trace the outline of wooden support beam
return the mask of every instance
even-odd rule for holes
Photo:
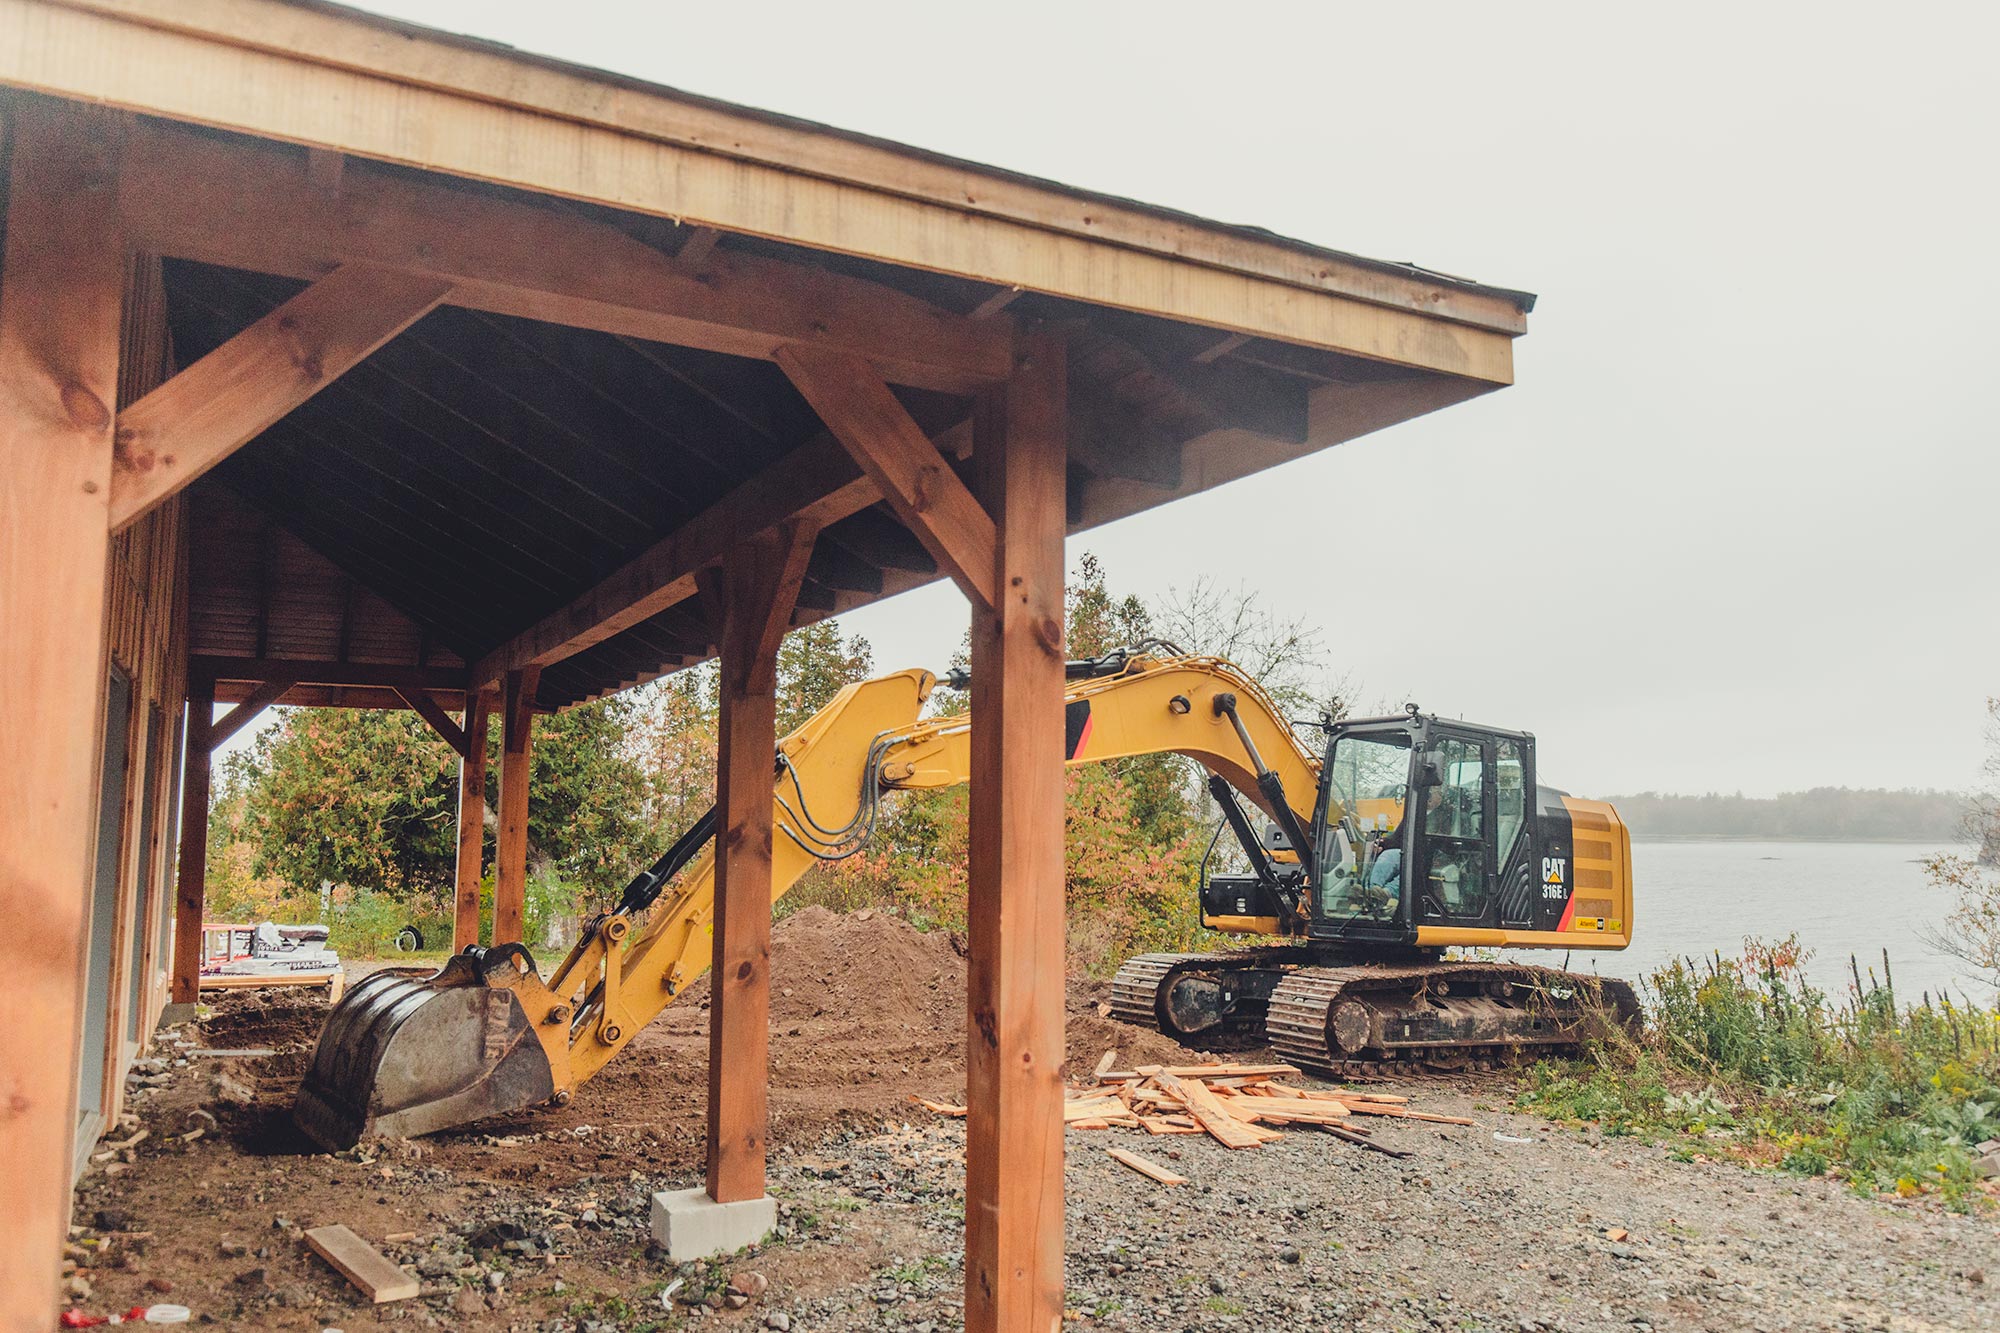
[[[221,718],[213,722],[208,731],[208,744],[211,750],[221,745],[245,725],[286,695],[297,682],[288,676],[282,675],[260,682],[253,691]]]
[[[97,826],[106,672],[105,591],[109,561],[108,512],[126,253],[116,206],[122,130],[112,118],[72,108],[10,100],[0,136],[12,135],[12,151],[0,267],[0,479],[0,673],[12,704],[0,732],[0,1012],[0,1180],[6,1181],[7,1241],[0,1249],[0,1324],[10,1331],[53,1328],[61,1251],[70,1214],[71,1141],[76,1119],[83,976]]]
[[[435,277],[344,264],[119,413],[117,425],[117,467],[112,477],[111,510],[113,527],[120,531],[198,478],[435,307],[450,292],[450,284]]]
[[[998,606],[973,610],[971,635],[973,728],[970,736],[969,921],[965,1319],[968,1333],[1045,1333],[1061,1326],[1063,1305],[1064,805],[1062,726],[1064,668],[1065,354],[1058,338],[1045,334],[1026,339],[1016,378],[981,400],[974,457],[981,498],[997,521],[996,584],[1006,591]]]
[[[818,439],[789,454],[574,599],[475,663],[470,676],[475,686],[497,679],[503,672],[530,666],[547,666],[601,642],[697,594],[696,575],[742,541],[793,519],[821,528],[872,505],[881,495],[837,440]]]
[[[217,682],[259,682],[284,676],[301,685],[384,688],[428,692],[464,690],[468,674],[463,667],[421,667],[338,661],[331,662],[277,658],[246,658],[211,655],[193,655],[189,662],[189,675]]]
[[[198,996],[201,932],[205,902],[206,849],[210,801],[214,699],[212,683],[196,679],[189,683],[179,850],[171,997],[174,1003],[194,1003]]]
[[[777,362],[833,434],[880,489],[890,506],[974,602],[990,608],[994,605],[994,524],[929,438],[870,367],[857,356],[797,344],[778,350]]]
[[[315,280],[339,264],[359,263],[430,276],[451,286],[450,304],[766,360],[779,346],[803,340],[860,355],[893,381],[959,393],[1005,376],[1013,331],[1007,319],[972,321],[892,288],[809,265],[717,248],[690,264],[667,256],[611,225],[572,211],[348,161],[337,200],[312,187],[298,153],[276,145],[220,141],[188,129],[152,123],[139,127],[123,196],[136,244],[153,253]]]
[[[489,714],[491,697],[484,691],[469,694],[465,711],[458,814],[453,945],[454,953],[479,943],[481,912]]]
[[[429,694],[421,690],[400,687],[394,691],[464,760],[468,754],[468,735]]]
[[[537,665],[507,672],[503,680],[502,715],[503,739],[495,861],[496,881],[492,944],[524,941],[525,890],[529,813],[529,787],[532,762],[533,705],[541,670]]]
[[[759,1198],[764,1194],[768,1067],[769,968],[773,862],[772,762],[776,747],[776,656],[810,555],[814,534],[811,526],[794,522],[773,533],[758,535],[732,551],[723,562],[723,627],[720,646],[717,799],[719,831],[715,869],[709,1075],[707,1191],[717,1203]]]

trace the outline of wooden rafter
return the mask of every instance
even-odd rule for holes
[[[427,276],[349,265],[335,270],[121,412],[118,417],[116,468],[112,476],[111,511],[114,529],[122,529],[181,490],[433,308],[451,290],[448,282]]]
[[[570,602],[475,663],[470,677],[476,685],[497,679],[506,671],[530,665],[547,666],[601,642],[696,594],[696,574],[743,540],[796,518],[821,528],[874,503],[880,493],[836,441],[823,438],[805,446],[744,483],[708,509]]]
[[[311,186],[299,157],[273,145],[223,143],[179,129],[154,125],[137,130],[139,167],[124,182],[122,201],[137,243],[156,254],[311,279],[342,263],[367,264],[426,276],[451,285],[450,304],[766,360],[782,345],[803,341],[861,355],[894,382],[960,392],[1006,376],[1012,331],[1006,319],[969,320],[893,289],[804,264],[715,249],[694,264],[683,264],[610,225],[562,209],[348,164],[335,200]]]
[[[995,603],[994,524],[930,439],[877,375],[859,357],[814,347],[794,346],[779,350],[777,362],[834,435],[881,490],[884,499],[975,603],[991,608]]]

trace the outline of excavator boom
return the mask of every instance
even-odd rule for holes
[[[421,1134],[567,1096],[618,1054],[645,1025],[708,969],[713,951],[713,839],[702,833],[698,851],[672,876],[674,852],[634,884],[621,908],[591,920],[563,961],[545,979],[521,945],[460,953],[436,971],[386,970],[354,988],[330,1016],[295,1106],[295,1119],[312,1138],[341,1149],[364,1137]],[[848,686],[780,745],[774,791],[773,903],[819,860],[839,858],[865,844],[886,793],[954,785],[968,780],[970,716],[921,717],[937,678],[914,668]],[[1299,806],[1294,818],[1310,818],[1318,767],[1255,683],[1220,658],[1131,656],[1110,673],[1071,681],[1066,690],[1066,761],[1071,765],[1169,751],[1192,756],[1268,807],[1238,730],[1239,724]]]

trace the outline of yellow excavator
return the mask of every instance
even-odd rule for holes
[[[1422,714],[1313,723],[1324,743],[1309,748],[1261,688],[1231,663],[1148,644],[1069,664],[1065,720],[1068,765],[1171,752],[1200,762],[1223,817],[1202,868],[1200,918],[1208,928],[1271,940],[1260,947],[1196,955],[1143,954],[1122,965],[1111,986],[1114,1015],[1211,1050],[1267,1042],[1286,1059],[1329,1074],[1400,1059],[1452,1067],[1575,1045],[1590,1022],[1632,1023],[1638,1002],[1626,983],[1495,959],[1446,959],[1447,948],[1621,949],[1633,928],[1629,835],[1612,808],[1538,786],[1533,736]],[[411,1137],[569,1097],[707,969],[711,959],[713,809],[626,888],[617,906],[588,920],[570,953],[546,980],[522,944],[462,950],[436,971],[378,971],[353,987],[329,1015],[293,1114],[312,1139],[337,1150],[366,1137]],[[867,844],[887,794],[967,781],[971,716],[921,717],[937,678],[909,669],[847,687],[778,747],[775,781],[774,903],[816,862],[849,856]],[[1242,854],[1235,873],[1209,873],[1225,826]],[[1256,828],[1244,800],[1268,822]]]

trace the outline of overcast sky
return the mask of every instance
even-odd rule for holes
[[[1540,294],[1510,389],[1072,540],[1103,557],[1115,587],[1154,596],[1208,574],[1324,620],[1332,661],[1363,693],[1538,733],[1545,779],[1579,792],[1788,790],[1820,785],[1969,787],[1977,778],[1985,697],[2000,692],[2000,625],[1991,602],[2000,470],[1994,413],[2000,284],[1996,255],[2000,24],[1992,6],[1125,4],[655,3],[378,0],[369,9],[682,88],[1385,259],[1402,260]],[[958,593],[944,585],[847,617],[886,668],[944,663],[964,625]]]

